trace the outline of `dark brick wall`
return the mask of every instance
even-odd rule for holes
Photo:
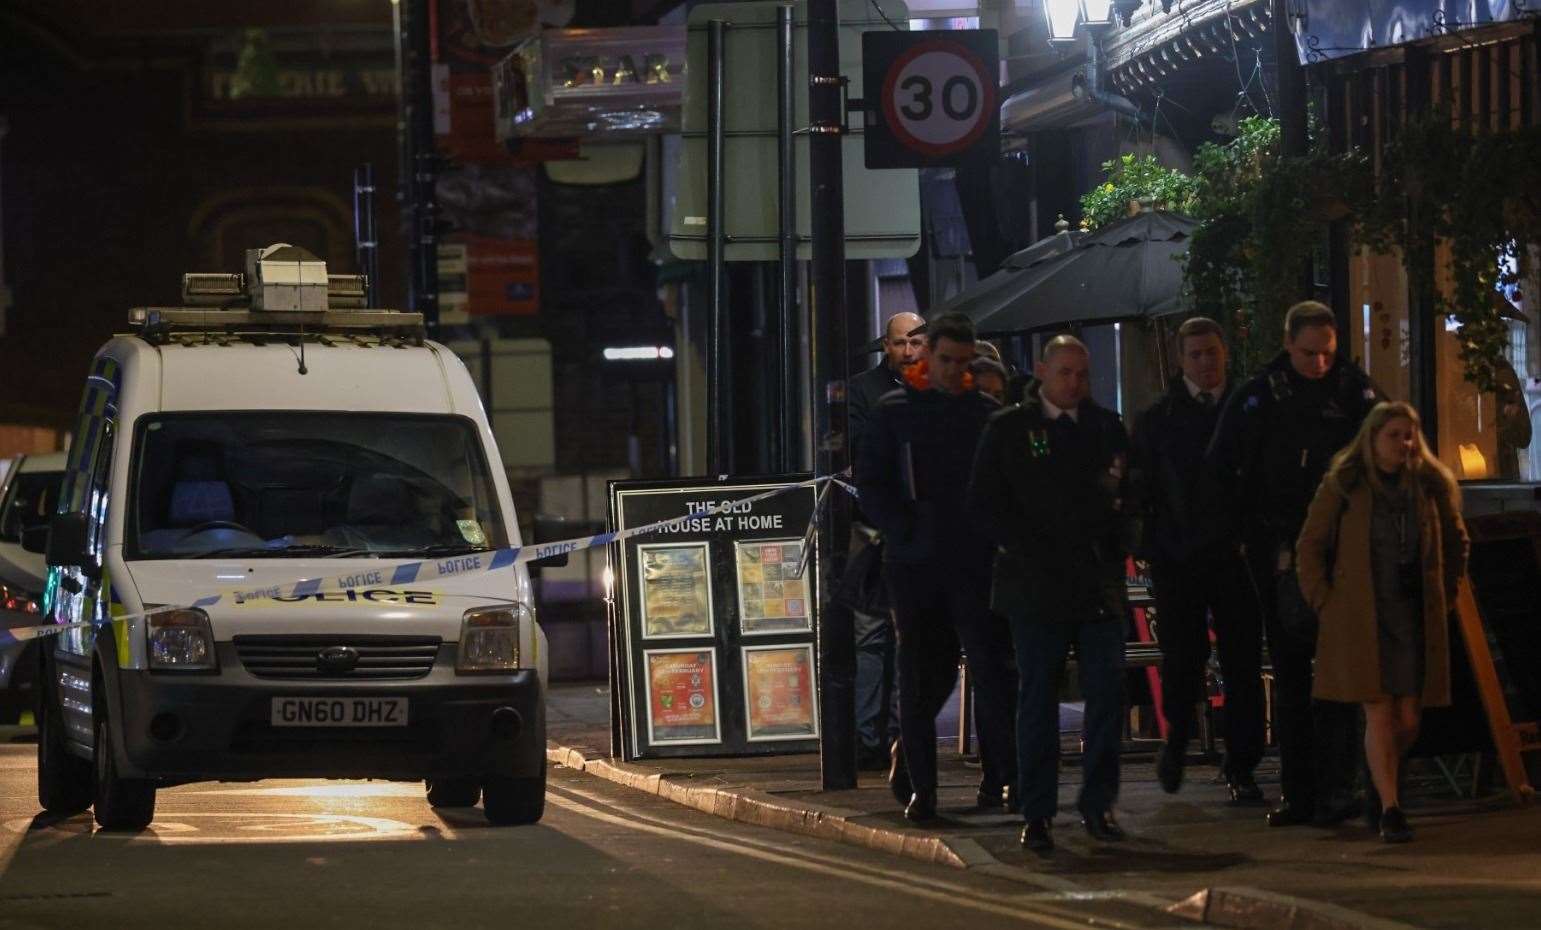
[[[0,149],[6,276],[14,296],[6,337],[0,338],[0,420],[65,423],[75,407],[89,360],[104,340],[126,326],[126,311],[132,305],[176,303],[184,271],[240,270],[227,266],[256,235],[288,235],[300,244],[326,248],[333,268],[352,271],[352,174],[355,166],[369,160],[383,189],[376,197],[381,237],[381,302],[399,305],[406,299],[398,213],[392,194],[396,170],[395,133],[388,118],[365,120],[361,128],[335,129],[336,121],[277,120],[260,128],[203,130],[189,120],[194,51],[162,48],[137,56],[118,47],[91,46],[100,59],[82,59],[39,43],[18,31],[0,27],[0,111],[10,126]]]

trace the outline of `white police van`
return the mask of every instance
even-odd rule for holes
[[[365,309],[362,278],[327,274],[324,264],[297,248],[281,245],[248,252],[246,274],[184,276],[184,307],[131,310],[132,334],[114,337],[97,353],[86,385],[58,506],[47,540],[46,619],[69,627],[45,640],[39,682],[38,792],[44,810],[65,816],[91,807],[103,828],[140,829],[152,822],[157,789],[190,781],[306,777],[424,780],[433,806],[483,805],[488,820],[499,824],[536,822],[544,808],[546,643],[534,615],[526,566],[512,558],[519,534],[507,480],[480,399],[462,363],[444,347],[425,340],[420,314]]]

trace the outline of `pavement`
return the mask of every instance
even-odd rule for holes
[[[553,685],[548,704],[548,757],[551,762],[727,819],[807,835],[1020,882],[1046,892],[1121,893],[1173,902],[1170,913],[1205,925],[1298,930],[1389,930],[1394,927],[1541,930],[1541,806],[1514,807],[1505,791],[1464,799],[1433,768],[1411,773],[1406,808],[1418,836],[1410,845],[1386,846],[1358,820],[1335,829],[1266,827],[1263,805],[1232,805],[1215,766],[1190,763],[1181,793],[1163,794],[1150,757],[1126,756],[1117,817],[1131,838],[1120,844],[1094,843],[1080,828],[1073,809],[1079,774],[1072,765],[1063,769],[1055,852],[1045,857],[1019,848],[1020,818],[974,808],[978,763],[957,754],[955,739],[939,746],[939,821],[923,828],[906,822],[879,772],[862,772],[855,790],[822,791],[817,755],[624,761],[609,758],[609,691],[600,684]],[[1271,801],[1277,797],[1277,763],[1269,757],[1256,773]],[[944,713],[938,733],[955,732],[956,712]]]

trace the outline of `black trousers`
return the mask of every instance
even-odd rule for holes
[[[1248,544],[1248,564],[1263,607],[1265,629],[1275,684],[1273,726],[1280,751],[1281,789],[1284,798],[1305,810],[1312,810],[1318,801],[1341,799],[1353,793],[1360,752],[1357,743],[1357,705],[1312,699],[1314,641],[1308,643],[1286,629],[1280,618],[1281,609],[1306,609],[1292,574],[1282,575],[1278,569],[1278,545],[1270,540]],[[1281,587],[1294,585],[1283,593],[1290,603],[1281,603]]]
[[[1264,744],[1264,696],[1261,678],[1263,620],[1258,598],[1243,560],[1231,549],[1218,548],[1182,562],[1163,559],[1152,560],[1151,569],[1161,652],[1161,702],[1168,725],[1168,743],[1177,751],[1185,749],[1193,734],[1195,705],[1205,698],[1204,677],[1211,650],[1210,623],[1212,619],[1225,699],[1222,734],[1226,750],[1223,770],[1228,777],[1250,775],[1262,756]]]
[[[897,691],[895,684],[895,636],[891,616],[856,610],[854,614],[856,649],[855,704],[857,734],[862,752],[886,755],[893,740],[898,738]],[[849,609],[832,602],[831,608]]]
[[[1015,688],[1002,671],[1007,667],[1004,630],[988,610],[989,577],[980,571],[942,571],[930,565],[884,564],[884,578],[889,588],[897,638],[896,656],[901,740],[911,781],[915,789],[936,789],[936,718],[956,686],[960,644],[968,649],[976,693],[976,720],[983,773],[981,788],[995,790],[1014,781],[1014,748],[1011,731],[1011,704]]]

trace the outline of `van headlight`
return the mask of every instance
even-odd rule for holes
[[[202,609],[185,608],[153,612],[146,617],[147,641],[150,668],[170,670],[211,670],[217,667],[213,636],[208,616]]]
[[[533,619],[533,612],[527,605],[516,602],[495,607],[477,608],[466,611],[463,616],[456,670],[461,673],[498,672],[517,670],[520,663],[520,641],[521,621]]]

